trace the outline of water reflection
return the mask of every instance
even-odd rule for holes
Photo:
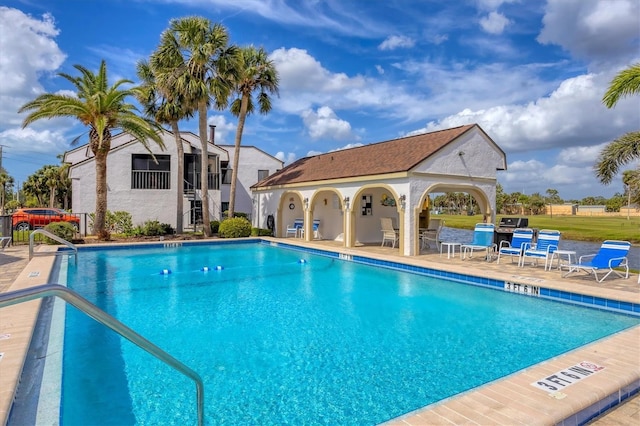
[[[571,250],[576,251],[577,257],[584,255],[595,254],[600,249],[601,243],[570,240],[562,239],[561,237],[559,248],[565,250]],[[441,241],[467,243],[472,240],[473,232],[472,230],[468,230],[444,227],[441,232]],[[640,269],[640,247],[632,246],[628,255],[629,267],[632,269]]]

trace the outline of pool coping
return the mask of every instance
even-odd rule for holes
[[[465,419],[464,423],[532,424],[532,419],[543,424],[559,423],[580,424],[637,392],[640,388],[640,367],[637,362],[640,357],[640,326],[636,326],[523,370],[480,387],[390,420],[385,424],[448,424],[456,421],[451,419]],[[280,239],[259,237],[240,240],[247,242],[259,242],[379,266],[424,273],[423,268],[429,274],[439,270],[430,266],[426,267],[418,259],[407,257],[378,255],[353,249],[326,247],[306,242],[291,242]],[[590,379],[573,385],[562,399],[551,398],[539,389],[530,385],[531,381],[585,360],[606,365],[606,373]],[[34,270],[52,270],[55,256],[34,258],[15,281],[10,290],[44,284],[50,277],[32,276]],[[144,245],[171,247],[184,245],[237,243],[239,240],[199,240],[179,242],[157,242],[115,245],[88,245],[80,247],[109,249]],[[619,298],[625,303],[621,310],[637,316],[638,297],[634,294]],[[23,334],[28,335],[25,342],[27,348],[31,337],[29,326],[33,329],[35,316],[24,315],[26,322],[20,326]],[[0,395],[0,402],[6,402],[6,393],[11,392],[12,401],[17,379],[13,380],[14,387],[4,387],[4,374],[0,374],[0,381],[3,391]],[[494,281],[480,282],[474,284],[499,288],[496,284],[500,279],[481,278]],[[566,294],[557,301],[581,304]],[[519,396],[501,401],[500,392]],[[37,314],[39,302],[29,302],[32,311]],[[0,372],[9,368],[4,361],[0,365]],[[519,415],[514,415],[511,405],[517,406]],[[523,285],[530,285],[526,276],[521,280]],[[9,405],[3,413],[7,422]],[[473,411],[470,407],[474,404],[480,406]],[[621,305],[612,308],[620,312]],[[555,301],[559,294],[554,296],[548,295]],[[526,400],[528,405],[523,405],[521,400]],[[453,272],[460,275],[469,276],[468,274]],[[590,299],[593,307],[596,299]]]

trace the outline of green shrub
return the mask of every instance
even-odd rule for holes
[[[234,217],[237,218],[239,217],[242,218],[248,219],[248,214],[243,212],[234,212]],[[222,213],[223,218],[229,218],[229,212],[230,211],[226,210]]]
[[[251,236],[272,236],[272,232],[270,229],[256,228],[252,228],[251,232]]]
[[[219,230],[220,221],[212,221],[210,222],[211,232],[213,234],[217,234]]]
[[[235,238],[246,237],[250,236],[252,231],[251,227],[251,223],[246,219],[237,217],[224,220],[220,223],[218,233],[221,238]]]
[[[72,241],[76,233],[75,227],[71,224],[67,222],[54,222],[45,226],[43,229],[67,241]],[[60,243],[50,238],[46,238],[45,241],[48,244],[58,244]]]
[[[125,211],[120,211],[112,212],[107,210],[105,214],[105,231],[110,234],[110,233],[130,235],[132,234],[134,228],[132,222],[132,218],[130,213]],[[90,228],[94,233],[93,226],[95,219],[95,213],[91,213],[88,215]]]
[[[170,224],[161,223],[156,220],[150,220],[145,222],[141,228],[142,235],[149,236],[161,236],[173,233],[173,229]]]

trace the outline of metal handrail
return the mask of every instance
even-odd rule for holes
[[[194,381],[196,385],[197,397],[198,425],[202,426],[204,422],[204,386],[201,378],[196,372],[112,316],[102,310],[75,292],[60,284],[47,284],[0,294],[0,308],[17,304],[49,296],[59,297],[92,318],[128,340],[166,364]]]
[[[30,261],[34,256],[60,255],[64,255],[68,253],[58,251],[54,252],[50,252],[34,253],[34,238],[36,234],[42,234],[49,238],[54,240],[69,247],[74,253],[75,259],[77,264],[77,247],[68,241],[46,230],[42,229],[38,229],[29,234],[29,257]]]

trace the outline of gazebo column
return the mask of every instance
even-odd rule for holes
[[[399,206],[399,220],[400,222],[399,227],[401,231],[399,245],[400,243],[400,253],[405,256],[412,256],[416,255],[416,249],[418,246],[417,241],[417,223],[414,211],[415,209],[411,207],[412,196],[407,197],[401,196]]]
[[[313,209],[305,205],[304,218],[303,228],[304,230],[304,239],[307,243],[313,240]],[[305,204],[308,204],[308,200],[305,198]]]
[[[353,226],[352,215],[349,200],[347,196],[344,201],[343,208],[343,246],[347,248],[353,247],[354,238],[352,238]]]

